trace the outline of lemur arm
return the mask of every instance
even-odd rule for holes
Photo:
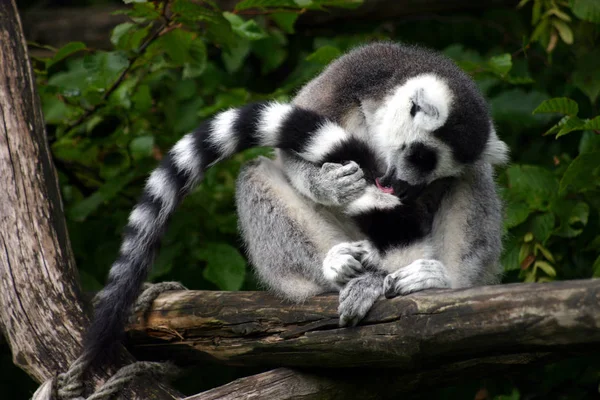
[[[350,161],[344,164],[334,163],[324,163],[321,167],[309,162],[290,151],[280,150],[279,155],[282,162],[286,176],[292,185],[298,192],[316,203],[328,206],[343,206],[358,198],[364,191],[367,185],[363,171],[356,162]]]

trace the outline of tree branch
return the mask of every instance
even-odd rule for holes
[[[583,280],[538,284],[512,284],[457,290],[430,291],[378,302],[358,328],[339,329],[337,325],[337,297],[332,295],[318,296],[300,305],[287,304],[265,292],[213,292],[191,291],[165,293],[156,300],[144,324],[138,316],[138,323],[128,327],[131,345],[138,356],[155,358],[166,357],[184,362],[209,359],[231,365],[300,367],[304,366],[390,368],[407,371],[416,371],[489,357],[502,355],[505,364],[512,355],[521,360],[524,354],[553,353],[560,355],[570,351],[598,349],[600,342],[600,280]]]
[[[280,368],[236,380],[230,383],[184,399],[185,400],[229,400],[248,399],[291,400],[345,400],[350,398],[365,400],[398,399],[401,393],[420,392],[438,389],[448,385],[454,385],[465,379],[472,380],[499,373],[510,369],[514,372],[528,367],[535,362],[550,361],[554,358],[546,353],[501,356],[482,358],[468,362],[449,364],[441,364],[441,367],[423,370],[415,373],[402,372],[392,368],[370,369],[348,369],[326,370],[313,367],[310,372],[296,369]]]
[[[16,364],[38,382],[43,382],[67,370],[80,353],[83,331],[89,322],[85,312],[78,281],[78,276],[67,233],[57,176],[50,155],[40,103],[15,2],[3,0],[0,4],[0,108],[0,210],[0,323]],[[150,380],[137,385],[128,394],[130,399],[172,399],[178,397],[177,393]],[[91,378],[90,386],[105,380],[111,371],[100,371]],[[129,363],[134,360],[123,351],[122,362]]]

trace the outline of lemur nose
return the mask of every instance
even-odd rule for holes
[[[391,187],[396,175],[396,169],[393,165],[389,167],[384,176],[378,179],[381,186],[386,187]]]
[[[432,148],[421,142],[417,142],[411,144],[409,148],[405,157],[408,162],[413,166],[421,173],[428,173],[434,170],[437,165],[437,152]]]

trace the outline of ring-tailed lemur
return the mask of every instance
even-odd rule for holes
[[[383,293],[387,298],[429,288],[455,288],[496,282],[501,244],[501,208],[493,180],[492,165],[505,162],[507,149],[494,132],[486,103],[473,82],[451,61],[426,49],[379,42],[353,50],[333,63],[300,91],[291,104],[261,103],[219,113],[176,144],[148,180],[142,198],[131,213],[118,259],[111,268],[108,282],[98,299],[84,354],[92,361],[118,341],[131,307],[150,268],[161,237],[176,206],[202,178],[205,168],[248,147],[269,146],[279,148],[276,160],[263,158],[244,168],[238,179],[236,198],[241,229],[249,256],[263,284],[288,300],[301,301],[320,292],[340,291],[340,325],[356,324]]]

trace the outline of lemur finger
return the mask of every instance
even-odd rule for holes
[[[427,289],[439,288],[447,288],[451,286],[446,270],[442,263],[436,260],[419,259],[407,266],[387,276],[384,281],[384,293],[387,298],[391,298],[400,295],[406,295],[415,292]]]
[[[360,172],[361,176],[365,174],[363,172],[362,170],[356,162],[352,161],[351,161],[346,164],[340,167],[336,172],[336,173],[339,177],[351,175]]]
[[[366,185],[366,181],[362,176],[358,176],[352,175],[350,176],[344,177],[338,180],[337,183],[339,186],[339,188],[345,191],[349,191],[349,190],[352,186],[356,184],[358,188],[365,187]]]
[[[328,173],[339,170],[339,169],[343,168],[343,165],[338,163],[325,162],[321,167],[321,170],[326,173]]]

